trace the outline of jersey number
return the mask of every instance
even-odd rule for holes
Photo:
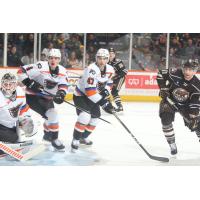
[[[41,70],[42,66],[39,62],[37,65],[39,70],[40,68]]]
[[[87,83],[92,85],[94,82],[94,78],[89,77],[87,81]]]

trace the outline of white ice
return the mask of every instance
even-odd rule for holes
[[[64,103],[61,105],[56,106],[58,110],[60,121],[60,133],[59,137],[66,145],[66,152],[54,152],[49,148],[31,160],[24,162],[15,161],[4,158],[0,159],[0,165],[22,165],[29,166],[40,165],[51,166],[55,165],[62,166],[91,166],[95,165],[112,166],[161,166],[182,165],[187,166],[200,165],[200,144],[195,133],[190,131],[186,128],[180,115],[176,114],[174,125],[178,153],[176,157],[171,157],[169,147],[162,132],[160,121],[158,114],[159,107],[159,103],[124,103],[124,110],[123,114],[119,114],[120,119],[123,121],[133,134],[147,150],[151,155],[162,156],[170,158],[169,163],[164,163],[152,160],[146,155],[140,147],[124,128],[116,119],[114,116],[107,114],[103,112],[101,117],[111,122],[113,125],[100,121],[96,129],[90,137],[93,142],[92,147],[81,147],[77,153],[70,153],[70,145],[72,138],[74,125],[77,118],[74,107]],[[42,121],[39,115],[33,112],[34,119],[38,124],[39,131],[36,137],[37,142],[41,142],[43,134]]]

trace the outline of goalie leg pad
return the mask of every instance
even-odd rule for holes
[[[0,141],[4,142],[15,143],[18,141],[18,135],[16,129],[16,127],[12,128],[9,128],[2,125],[0,125]]]

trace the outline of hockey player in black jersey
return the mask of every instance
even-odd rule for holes
[[[125,80],[125,77],[127,73],[127,69],[126,69],[124,64],[123,61],[117,58],[116,59],[116,54],[114,49],[113,48],[109,48],[109,52],[110,56],[108,64],[112,66],[114,66],[113,67],[115,71],[115,76],[113,78],[113,85],[112,90],[111,92],[114,100],[117,106],[117,108],[115,110],[118,112],[123,111],[123,107],[121,101],[121,99],[119,95],[119,92]]]
[[[200,105],[200,81],[195,75],[198,69],[199,65],[198,60],[192,60],[190,59],[182,65],[182,69],[176,69],[172,68],[164,70],[160,70],[157,76],[157,80],[160,90],[160,95],[162,99],[160,105],[159,115],[161,119],[162,127],[164,134],[169,145],[171,150],[171,154],[173,155],[177,154],[177,149],[175,141],[175,136],[172,122],[174,122],[175,112],[179,112],[182,116],[186,126],[192,131],[196,132],[197,136],[200,141],[200,115],[199,111]]]

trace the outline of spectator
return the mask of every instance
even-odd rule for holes
[[[17,34],[18,37],[17,38],[16,42],[15,42],[19,55],[22,56],[24,55],[24,50],[25,44],[24,35],[22,34]]]
[[[42,44],[41,45],[42,49],[46,48],[48,45],[48,43],[53,43],[53,45],[55,41],[54,40],[54,34],[50,33],[46,33],[48,34],[42,34]]]
[[[66,41],[66,47],[70,52],[75,51],[76,51],[77,54],[79,50],[80,52],[80,46],[81,44],[79,40],[78,41],[78,36],[75,34],[71,34],[70,37],[70,39]]]
[[[72,51],[68,59],[67,60],[67,67],[72,68],[82,68],[83,67],[82,62],[77,59],[76,52],[74,51]]]
[[[31,32],[31,34],[29,34],[27,39],[25,40],[24,47],[24,52],[33,51],[34,41],[34,36]]]
[[[88,49],[87,53],[88,53],[90,58],[90,62],[95,62],[96,51],[94,46],[90,45],[89,47],[88,45]]]
[[[29,64],[34,63],[34,59],[33,52],[28,52],[30,53],[26,53],[28,54],[24,56],[21,58],[22,63],[25,65]]]
[[[46,61],[46,58],[44,58],[44,55],[47,57],[50,50],[54,48],[54,46],[52,42],[50,42],[47,44],[47,48],[44,48],[42,51],[43,57]]]
[[[60,53],[61,51],[61,59],[60,64],[64,66],[65,67],[67,67],[68,51],[66,48],[66,44],[64,42],[61,46]]]
[[[59,34],[58,38],[56,40],[56,48],[61,49],[61,47],[66,41],[65,34],[61,33],[62,34]]]
[[[188,59],[194,58],[195,50],[195,46],[193,45],[193,41],[191,38],[187,40],[187,46],[185,48],[185,55],[187,58]]]
[[[22,63],[19,55],[19,53],[18,55],[16,46],[12,46],[10,51],[8,52],[7,59],[7,65],[10,66],[20,66],[24,64]]]
[[[97,50],[99,48],[99,44],[94,34],[90,33],[89,35],[88,33],[87,41],[87,45],[88,47],[92,46]]]

